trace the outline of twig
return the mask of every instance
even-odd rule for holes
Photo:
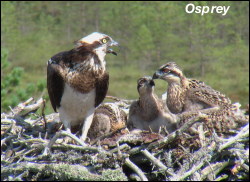
[[[14,113],[12,114],[18,114],[24,110],[27,104],[28,104],[35,99],[32,97],[30,98],[24,102],[19,104],[13,109],[10,110]]]
[[[131,100],[121,99],[117,97],[113,96],[108,96],[107,94],[106,98],[109,99],[110,99],[120,102],[124,102],[126,104],[130,104],[135,100]]]
[[[131,147],[129,145],[125,143],[125,144],[120,145],[119,148],[120,151],[126,149],[130,149]],[[111,153],[119,152],[118,151],[118,147],[115,148],[111,150],[108,151]]]
[[[239,139],[244,138],[249,136],[249,124],[248,124],[234,137],[229,139],[228,142],[225,143],[220,146],[219,147],[218,151],[220,152],[224,149],[228,147],[239,140]]]
[[[244,163],[241,165],[243,169],[244,168],[249,174],[249,166],[246,164]]]
[[[169,175],[174,176],[174,174],[173,174],[169,171],[168,170],[168,169],[161,161],[156,158],[151,154],[150,154],[148,150],[144,149],[146,150],[142,150],[142,153],[154,164],[159,168],[167,172]]]
[[[162,147],[171,142],[177,137],[179,136],[190,127],[196,122],[201,120],[206,119],[206,115],[205,115],[201,113],[198,114],[198,115],[187,122],[180,128],[174,132],[170,134],[162,139],[157,141],[150,144],[149,145],[147,148],[149,150],[156,148]]]
[[[3,134],[1,134],[1,137],[5,136],[8,132],[12,130],[13,127],[16,123],[14,119],[9,119],[7,120],[6,118],[5,120],[1,120],[1,124],[5,122],[3,121],[10,121],[11,125],[5,130]],[[1,128],[2,130],[2,125]]]
[[[125,160],[125,164],[129,167],[140,177],[142,181],[148,181],[148,179],[147,178],[141,170],[141,169],[136,166],[133,162],[131,162],[129,158],[126,158]]]
[[[76,136],[72,134],[67,132],[67,131],[62,130],[58,132],[57,132],[55,136],[51,139],[48,145],[46,146],[42,155],[47,155],[50,150],[57,139],[61,136],[68,136],[70,137],[80,144],[81,146],[66,144],[61,144],[61,147],[59,146],[52,147],[54,148],[63,148],[68,147],[74,149],[86,151],[92,151],[101,153],[110,154],[104,150],[100,150],[99,148],[95,147],[88,146],[77,137]]]
[[[1,148],[3,145],[4,144],[10,140],[14,138],[17,138],[17,135],[11,135],[1,140]]]
[[[209,176],[212,172],[213,173],[216,175],[226,167],[232,163],[228,161],[224,161],[226,162],[219,162],[212,164],[211,164],[203,169],[200,173],[201,175],[201,179],[204,180],[205,178],[209,178]]]
[[[134,173],[129,176],[132,181],[140,181],[142,179],[136,174]]]
[[[45,110],[46,102],[44,98],[43,100],[42,109],[41,113],[44,123],[45,132],[47,129],[47,122],[44,111]]]
[[[215,142],[213,142],[208,146],[204,147],[200,149],[196,152],[192,154],[194,156],[192,160],[193,161],[195,162],[192,168],[184,173],[179,174],[177,173],[178,174],[174,176],[169,180],[177,181],[181,181],[185,179],[186,178],[191,175],[198,170],[206,163],[207,163],[211,160],[212,156],[208,154],[210,153],[216,149],[216,147]]]
[[[200,163],[200,164],[193,166],[190,170],[186,172],[182,175],[178,175],[173,177],[172,179],[171,177],[171,181],[182,181],[187,177],[191,175],[198,170],[204,165],[204,161]]]
[[[228,175],[224,174],[213,180],[214,181],[220,181],[224,180],[228,178]]]
[[[29,105],[25,107],[18,113],[16,114],[23,116],[31,112],[36,110],[41,107],[42,103],[43,105],[43,100],[41,97],[37,102],[31,105]]]
[[[44,153],[43,151],[43,155],[47,155],[51,148],[51,147],[60,136],[68,136],[70,137],[80,144],[80,145],[85,146],[87,145],[77,137],[74,135],[66,131],[62,130],[58,132],[57,132],[55,136],[53,137],[45,148]]]
[[[31,146],[32,143],[44,143],[42,144],[46,143],[46,141],[40,138],[32,138],[30,139],[18,140],[12,143],[15,144],[20,144],[18,145],[22,144],[26,146]]]
[[[206,146],[205,145],[205,136],[203,128],[203,125],[202,124],[198,126],[198,133],[201,144],[202,147]]]
[[[162,139],[161,139],[149,144],[148,146],[143,145],[139,147],[136,147],[130,150],[129,153],[130,155],[134,155],[134,154],[142,152],[140,151],[145,149],[149,150],[153,150],[152,149],[164,147],[166,145],[172,142],[173,141],[191,126],[196,122],[197,122],[203,119],[206,119],[206,115],[199,113],[198,115],[192,118],[187,122],[179,128],[179,129],[172,133]]]
[[[56,144],[51,147],[54,149],[64,149],[71,150],[84,151],[99,152],[99,149],[97,147],[89,146],[82,146],[70,144]]]

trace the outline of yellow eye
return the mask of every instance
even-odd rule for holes
[[[103,38],[105,39],[102,39],[102,43],[104,44],[107,43],[107,39]]]

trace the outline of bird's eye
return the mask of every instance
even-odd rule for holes
[[[145,80],[143,80],[143,79],[139,81],[139,85],[140,85],[144,84]]]
[[[162,72],[166,73],[170,72],[170,70],[166,68],[162,70],[164,71]]]
[[[107,43],[107,39],[105,38],[103,39],[102,40],[103,45],[104,44]]]

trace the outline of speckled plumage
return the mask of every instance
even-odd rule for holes
[[[180,68],[174,62],[170,62],[160,67],[160,69],[155,72],[153,78],[159,78],[164,80],[168,82],[167,95],[167,100],[166,102],[169,109],[172,113],[179,114],[184,113],[186,114],[182,115],[188,118],[188,112],[190,113],[190,117],[195,115],[195,111],[201,111],[207,115],[211,122],[208,121],[207,125],[212,128],[219,132],[227,132],[230,128],[234,128],[238,126],[236,122],[242,118],[242,114],[239,114],[237,106],[231,103],[230,99],[220,92],[215,90],[201,81],[193,79],[186,78]],[[181,120],[185,122],[185,119]]]
[[[115,104],[113,103],[104,103],[102,104],[96,108],[94,115],[92,124],[89,130],[88,136],[91,140],[96,139],[96,138],[108,133],[111,132],[115,131],[122,128],[126,126],[127,118],[127,117],[126,113]]]

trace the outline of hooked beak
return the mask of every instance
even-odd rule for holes
[[[151,87],[155,86],[155,84],[153,80],[150,80],[149,84]]]
[[[112,40],[109,45],[109,47],[114,46],[119,46],[118,42],[117,42],[113,40]],[[117,53],[112,49],[110,47],[107,51],[107,53],[112,53],[112,54],[117,56]]]
[[[153,76],[153,79],[157,79],[161,78],[161,72],[160,71],[156,71]]]

